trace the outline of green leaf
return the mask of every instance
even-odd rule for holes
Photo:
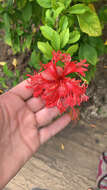
[[[60,35],[55,31],[52,36],[51,43],[52,46],[56,51],[60,49]]]
[[[29,50],[30,50],[32,41],[32,34],[30,35],[31,34],[27,35],[25,39],[24,40],[23,44],[22,45],[22,51],[24,52],[26,48]]]
[[[65,4],[66,8],[69,7],[69,6],[72,1],[73,0],[65,0]]]
[[[51,40],[52,40],[53,33],[55,32],[57,32],[50,27],[48,26],[41,26],[40,29],[42,33],[42,34],[46,39]]]
[[[48,42],[38,42],[37,45],[38,47],[45,56],[49,59],[53,58],[52,57],[52,53],[53,49]]]
[[[26,46],[29,51],[31,46],[32,40],[32,35],[28,35],[26,39]]]
[[[24,1],[20,0],[17,0],[16,3],[16,4],[18,7],[18,9],[20,9],[24,8],[27,2],[27,0],[22,0]]]
[[[72,14],[68,15],[68,22],[69,28],[74,28],[74,26],[77,21],[75,20],[77,20],[75,15],[70,15]]]
[[[16,76],[18,79],[20,76],[20,71],[19,70],[15,70]]]
[[[58,17],[65,8],[65,6],[63,4],[55,10],[54,11],[54,19],[58,18]]]
[[[76,53],[79,47],[79,45],[77,44],[73,44],[75,45],[70,46],[66,52],[67,53],[71,55],[71,56],[75,55],[73,54]]]
[[[67,43],[71,44],[77,42],[80,38],[80,32],[78,30],[74,30],[74,31],[70,33],[69,42]]]
[[[92,79],[93,78],[94,78],[96,70],[96,66],[91,65],[88,67],[88,71],[86,72],[86,76],[85,77],[81,77],[83,81],[85,81],[89,84]]]
[[[51,8],[51,0],[37,0],[37,3],[42,7],[47,8]]]
[[[5,31],[6,29],[8,33],[10,30],[10,26],[11,28],[10,23],[10,18],[8,14],[6,13],[4,13],[3,18],[5,29]]]
[[[44,26],[40,27],[40,29],[42,33],[45,38],[51,41],[52,46],[55,50],[59,50],[60,48],[60,37],[58,33],[50,27],[48,26]]]
[[[18,26],[16,29],[16,31],[18,35],[19,36],[20,36],[25,32]]]
[[[52,15],[53,13],[54,12],[50,9],[49,8],[46,12],[45,21],[48,26],[53,27],[55,23],[55,20]]]
[[[69,9],[69,13],[72,14],[83,14],[87,11],[89,11],[89,7],[84,4],[77,4],[73,6]]]
[[[18,35],[13,36],[13,40],[12,38],[13,44],[12,46],[14,53],[20,52],[20,40]]]
[[[68,43],[69,39],[69,28],[68,28],[64,30],[60,33],[60,47],[63,48],[64,48],[67,43]]]
[[[99,12],[99,16],[102,23],[103,22],[105,25],[107,22],[107,5],[106,5],[102,7]]]
[[[6,81],[5,80],[5,78],[4,77],[0,77],[0,82]]]
[[[86,43],[82,44],[81,45],[79,51],[79,58],[82,59],[86,59],[88,63],[93,64],[91,65],[96,65],[96,64],[98,60],[97,52],[95,48]]]
[[[35,52],[35,50],[34,50],[31,55],[31,58],[28,64],[30,65],[28,66],[31,66],[36,69],[39,70],[41,66],[40,65],[40,55]]]
[[[98,56],[103,55],[105,51],[105,47],[104,42],[101,37],[88,37],[88,44],[92,46],[97,50]]]
[[[56,9],[57,8],[56,1],[57,0],[51,0],[51,4],[53,9]]]
[[[8,76],[10,78],[12,78],[14,75],[14,73],[8,69],[8,67],[6,63],[3,67],[3,71],[7,77]]]
[[[7,45],[12,46],[12,42],[11,33],[10,31],[5,31],[5,33],[4,40]]]
[[[4,9],[0,3],[0,14],[3,13]]]
[[[73,0],[60,0],[58,1],[64,4],[66,8],[69,6],[72,1]]]
[[[12,82],[13,86],[16,86],[17,85],[19,81],[17,80],[15,80]]]
[[[68,26],[68,20],[67,15],[66,17],[65,15],[61,17],[59,23],[59,31],[61,31],[65,30]]]
[[[85,12],[84,14],[76,16],[78,17],[78,21],[81,29],[82,31],[82,32],[86,33],[90,36],[100,36],[102,33],[101,25],[98,17],[96,13],[92,11],[88,12]]]
[[[27,4],[23,10],[22,15],[23,18],[25,22],[28,22],[30,19],[32,15],[32,7],[31,3],[27,3]]]
[[[74,3],[82,2],[83,3],[87,3],[96,2],[100,0],[73,0]]]

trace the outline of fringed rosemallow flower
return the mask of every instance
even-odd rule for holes
[[[56,106],[60,111],[60,113],[66,112],[67,108],[71,107],[73,115],[73,118],[76,119],[77,117],[77,113],[74,108],[78,105],[79,107],[81,103],[88,100],[88,96],[85,95],[86,91],[87,85],[80,80],[73,77],[72,78],[72,74],[76,73],[78,79],[81,74],[81,76],[85,76],[85,71],[87,71],[88,64],[85,64],[87,60],[83,60],[79,62],[75,61],[71,61],[71,58],[69,54],[62,53],[59,51],[57,52],[53,51],[53,56],[52,60],[48,63],[43,65],[42,63],[42,67],[41,72],[37,73],[36,71],[33,76],[29,75],[27,75],[31,78],[29,87],[33,89],[33,96],[35,97],[39,97],[39,96],[45,101],[46,105],[46,107],[52,107]],[[57,65],[62,65],[60,64],[65,65],[62,67]]]

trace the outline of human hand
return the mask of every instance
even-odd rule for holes
[[[65,127],[66,127],[71,120],[70,115],[66,114],[62,116],[52,123],[50,123],[59,113],[58,109],[56,107],[52,108],[46,108],[44,102],[40,99],[42,98],[36,98],[32,97],[32,89],[26,89],[27,81],[24,81],[18,85],[14,88],[4,94],[0,96],[0,190],[15,176],[18,171],[25,163],[38,149],[40,145],[44,143],[49,139],[60,131]]]

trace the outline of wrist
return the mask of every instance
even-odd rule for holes
[[[0,149],[0,154],[2,154],[2,157],[0,157],[0,190],[2,190],[17,173],[19,171],[29,158],[26,156],[27,152],[26,147],[22,146],[20,149],[22,148],[25,153],[24,155],[20,153],[18,145],[16,143],[16,151],[12,150],[12,147],[9,148],[6,141],[5,145],[4,147],[4,143],[3,141],[3,147],[2,144],[0,141],[0,146],[1,146]]]

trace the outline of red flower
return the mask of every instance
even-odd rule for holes
[[[74,72],[79,74],[80,75],[85,76],[85,71],[87,71],[88,64],[85,64],[86,60],[80,61],[82,62],[77,63],[77,61],[71,63],[71,59],[70,55],[65,54],[60,52],[61,51],[55,52],[55,50],[53,53],[53,57],[51,61],[43,66],[44,69],[45,70],[39,73],[35,73],[34,76],[30,76],[31,81],[30,82],[30,87],[33,88],[33,93],[34,97],[42,96],[41,97],[44,101],[45,99],[46,105],[47,107],[51,107],[56,106],[60,111],[62,113],[69,107],[71,107],[75,118],[77,117],[74,106],[79,105],[83,102],[88,100],[88,96],[85,95],[86,91],[87,85],[80,80],[77,80],[74,78],[67,77],[68,74],[74,73]],[[59,61],[63,63],[64,63],[64,68],[63,68],[57,65]]]

